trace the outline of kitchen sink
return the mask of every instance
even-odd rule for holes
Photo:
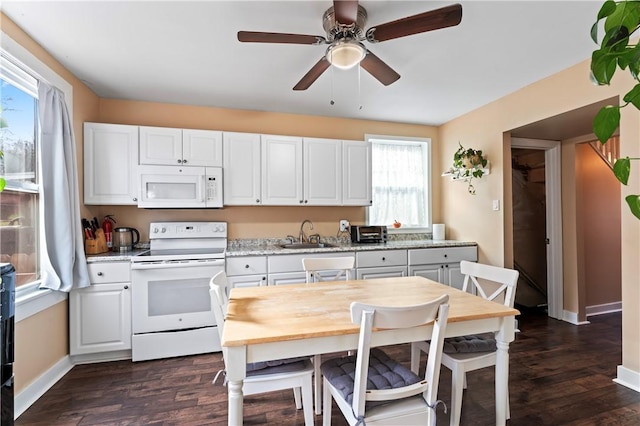
[[[287,244],[282,244],[277,246],[284,249],[303,249],[324,248],[335,247],[334,245],[326,243],[291,243]]]

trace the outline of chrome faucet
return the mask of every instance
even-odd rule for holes
[[[313,224],[310,220],[306,219],[302,222],[302,223],[300,227],[299,236],[299,243],[304,243],[306,238],[305,234],[303,230],[304,225],[307,223],[310,225],[309,229],[311,230],[315,229],[313,228]]]

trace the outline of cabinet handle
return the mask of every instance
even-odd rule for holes
[[[246,264],[245,267],[247,269],[251,266],[248,264]]]
[[[130,287],[127,285],[125,285],[124,288],[126,290]]]
[[[305,201],[301,200],[299,202],[300,204],[304,204],[302,203]]]
[[[387,259],[384,257],[382,257],[382,261],[385,261]]]
[[[446,254],[444,254],[444,257],[446,258],[449,256]]]
[[[138,200],[137,197],[134,197],[133,200],[135,202],[139,201]]]
[[[97,275],[101,277],[103,276],[103,272],[98,272]]]
[[[305,200],[304,203],[307,204],[308,202],[308,200]]]
[[[266,276],[263,276],[262,279],[264,282],[266,280]]]
[[[183,160],[179,159],[176,161],[180,164],[183,162],[181,161]]]
[[[183,159],[182,162],[183,164],[187,164],[187,160],[185,159]]]
[[[256,203],[260,203],[260,199],[256,199]]]

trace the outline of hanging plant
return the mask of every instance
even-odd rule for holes
[[[459,147],[453,156],[453,165],[448,174],[452,175],[454,179],[460,179],[468,182],[468,192],[473,195],[475,195],[475,188],[471,183],[473,178],[481,178],[485,173],[485,168],[489,162],[484,157],[482,151],[469,148],[465,148],[459,143]]]

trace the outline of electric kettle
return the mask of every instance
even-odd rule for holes
[[[120,252],[132,250],[136,243],[138,243],[140,239],[140,235],[137,229],[128,227],[119,227],[112,230],[112,243],[113,251],[120,251]]]

